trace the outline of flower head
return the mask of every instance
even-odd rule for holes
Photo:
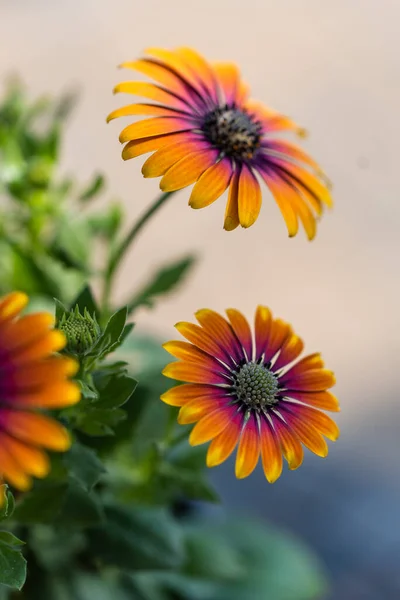
[[[321,215],[324,204],[330,207],[331,198],[317,163],[298,147],[287,141],[275,138],[276,134],[290,130],[301,135],[305,132],[290,119],[248,98],[248,89],[241,79],[237,67],[230,63],[210,64],[193,49],[179,48],[172,51],[150,48],[145,58],[120,65],[135,70],[155,80],[157,83],[129,81],[118,84],[114,91],[147,97],[152,103],[137,103],[117,109],[109,115],[108,120],[121,116],[148,115],[153,116],[127,126],[120,135],[120,143],[126,143],[122,155],[125,160],[150,152],[154,152],[143,165],[142,172],[145,177],[162,177],[159,188],[168,193],[195,183],[189,201],[191,208],[202,208],[211,204],[229,188],[224,224],[225,230],[234,230],[239,224],[246,228],[252,225],[258,217],[262,200],[259,178],[269,187],[285,219],[290,237],[297,234],[299,218],[311,240],[316,234],[316,218]]]
[[[85,307],[83,316],[80,312],[78,304],[72,311],[63,313],[62,317],[57,325],[60,330],[65,333],[67,342],[66,345],[66,350],[74,354],[82,355],[89,351],[100,336],[101,331],[94,313],[92,317]]]
[[[320,354],[316,353],[297,360],[303,349],[303,342],[293,331],[290,325],[280,319],[274,319],[268,307],[260,306],[256,309],[254,341],[248,322],[240,312],[234,309],[227,310],[228,321],[217,313],[206,308],[195,313],[199,325],[183,322],[177,324],[176,328],[189,341],[170,341],[163,347],[178,360],[166,366],[163,372],[165,376],[188,383],[171,388],[160,398],[168,404],[181,407],[178,420],[181,424],[196,423],[188,440],[193,446],[212,440],[207,453],[207,466],[214,467],[227,459],[238,445],[236,460],[236,477],[241,478],[248,476],[255,468],[261,455],[265,477],[272,483],[280,476],[282,469],[282,453],[291,469],[299,468],[303,459],[302,444],[321,457],[328,455],[328,446],[323,436],[334,441],[340,436],[338,428],[332,419],[318,409],[339,411],[338,401],[328,389],[335,384],[334,374],[325,368]]]
[[[66,342],[64,334],[59,331],[51,329],[53,318],[49,313],[35,313],[20,317],[19,314],[28,302],[27,295],[16,292],[0,299],[0,478],[21,491],[29,489],[32,483],[32,476],[40,478],[46,476],[49,471],[49,460],[43,449],[58,451],[66,451],[70,445],[69,434],[63,426],[51,418],[41,413],[36,409],[58,409],[74,404],[80,400],[79,387],[68,379],[77,372],[77,363],[69,358],[52,355],[64,347]]]

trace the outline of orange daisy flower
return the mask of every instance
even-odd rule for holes
[[[49,460],[43,448],[55,451],[66,451],[70,445],[70,438],[66,429],[52,418],[38,412],[37,409],[58,409],[77,403],[80,398],[79,387],[68,379],[77,372],[78,364],[69,358],[52,355],[65,346],[66,340],[62,332],[50,329],[53,324],[53,317],[47,313],[35,313],[20,317],[19,314],[27,304],[28,298],[24,293],[14,292],[0,299],[0,483],[6,481],[19,490],[24,491],[28,490],[32,484],[32,476],[40,478],[45,477],[49,471]],[[4,501],[4,492],[0,496]]]
[[[271,483],[278,479],[282,470],[282,453],[291,469],[299,468],[303,459],[302,444],[321,457],[328,455],[328,446],[323,436],[334,441],[339,437],[339,429],[332,419],[318,409],[338,411],[340,406],[334,395],[327,390],[335,384],[334,373],[325,369],[320,354],[316,353],[297,360],[303,349],[303,342],[293,331],[289,324],[280,319],[274,319],[268,307],[260,306],[256,309],[254,341],[248,322],[240,312],[234,309],[227,310],[228,321],[213,310],[203,309],[195,314],[200,325],[182,322],[175,327],[189,341],[170,341],[163,347],[179,360],[166,366],[163,372],[165,376],[188,383],[170,389],[160,398],[168,404],[181,407],[177,421],[182,424],[196,423],[188,439],[193,446],[212,440],[207,453],[207,466],[214,467],[227,459],[238,445],[235,471],[238,478],[248,477],[255,468],[261,455],[265,476]]]
[[[145,177],[161,177],[160,188],[165,192],[172,192],[195,183],[189,202],[192,208],[203,208],[214,202],[229,188],[224,223],[225,230],[234,230],[239,224],[246,229],[256,221],[261,207],[262,197],[258,176],[266,183],[273,195],[285,219],[290,236],[297,235],[299,218],[309,238],[313,238],[316,232],[316,219],[322,212],[324,204],[330,206],[332,201],[317,163],[298,147],[287,141],[274,137],[278,133],[291,130],[301,135],[305,133],[292,120],[248,98],[248,88],[242,81],[237,67],[230,63],[211,64],[191,48],[181,48],[171,51],[155,48],[146,50],[147,57],[120,65],[135,70],[155,80],[157,83],[129,81],[118,84],[113,91],[143,96],[157,103],[137,103],[117,109],[109,115],[108,121],[117,117],[133,115],[153,115],[153,117],[128,125],[120,135],[120,143],[126,143],[122,155],[125,160],[150,152],[154,152],[143,165],[142,172]]]

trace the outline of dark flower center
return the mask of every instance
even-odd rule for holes
[[[235,379],[234,388],[237,398],[252,408],[259,409],[277,404],[277,393],[279,388],[278,379],[272,372],[263,365],[253,362],[249,362],[240,367]]]
[[[259,147],[262,127],[260,123],[254,119],[244,111],[236,108],[226,105],[223,107],[218,107],[206,115],[202,129],[207,139],[226,156],[242,160],[250,159],[253,157],[255,150]]]

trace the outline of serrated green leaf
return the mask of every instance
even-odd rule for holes
[[[26,561],[21,552],[3,544],[0,544],[0,583],[13,589],[21,590],[25,582],[26,576]]]
[[[82,202],[86,202],[92,199],[99,194],[104,187],[105,183],[105,179],[103,175],[97,174],[93,179],[93,180],[88,186],[81,194],[78,199]]]
[[[90,352],[90,356],[95,356],[101,359],[118,347],[121,343],[121,336],[124,330],[127,314],[127,307],[123,307],[114,313],[110,318],[102,334]]]
[[[195,257],[189,256],[175,263],[162,268],[155,274],[148,284],[145,285],[128,303],[128,308],[129,314],[141,306],[151,307],[158,296],[168,293],[178,285],[186,275],[195,262]]]
[[[89,492],[98,482],[106,470],[103,464],[93,450],[75,441],[69,452],[64,455],[64,460],[71,476],[76,479],[78,483],[84,487]]]

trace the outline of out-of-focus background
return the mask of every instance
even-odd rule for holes
[[[400,417],[398,383],[400,341],[399,270],[400,189],[398,171],[399,144],[400,68],[398,33],[400,3],[396,0],[338,0],[329,3],[318,0],[205,0],[201,2],[146,0],[0,0],[0,84],[11,74],[19,74],[33,95],[49,92],[55,94],[73,88],[80,92],[80,102],[68,129],[62,168],[84,178],[99,170],[107,174],[110,189],[125,202],[130,219],[134,219],[158,193],[158,180],[142,180],[139,161],[122,162],[118,137],[121,121],[106,125],[104,116],[127,100],[110,94],[115,83],[132,76],[115,69],[120,62],[137,57],[148,46],[192,45],[210,59],[237,61],[254,97],[291,116],[311,133],[302,146],[320,161],[334,185],[335,210],[323,217],[315,240],[310,244],[302,233],[289,241],[281,215],[266,189],[260,218],[250,230],[222,231],[224,199],[199,212],[187,208],[188,191],[181,191],[160,212],[135,249],[135,269],[127,261],[117,286],[121,300],[134,281],[144,281],[149,270],[163,259],[167,261],[192,249],[201,259],[188,284],[152,311],[138,314],[138,328],[171,339],[175,321],[190,320],[195,309],[237,307],[251,317],[257,302],[269,305],[277,315],[291,321],[310,351],[321,350],[329,366],[336,372],[342,411],[338,418],[343,435],[324,462],[308,453],[300,471],[285,474],[274,486],[267,485],[259,471],[247,481],[235,481],[231,464],[211,474],[226,504],[245,514],[258,514],[298,534],[318,551],[333,579],[333,598],[379,600],[400,598],[400,578],[397,564],[400,553],[400,498],[398,461]]]

